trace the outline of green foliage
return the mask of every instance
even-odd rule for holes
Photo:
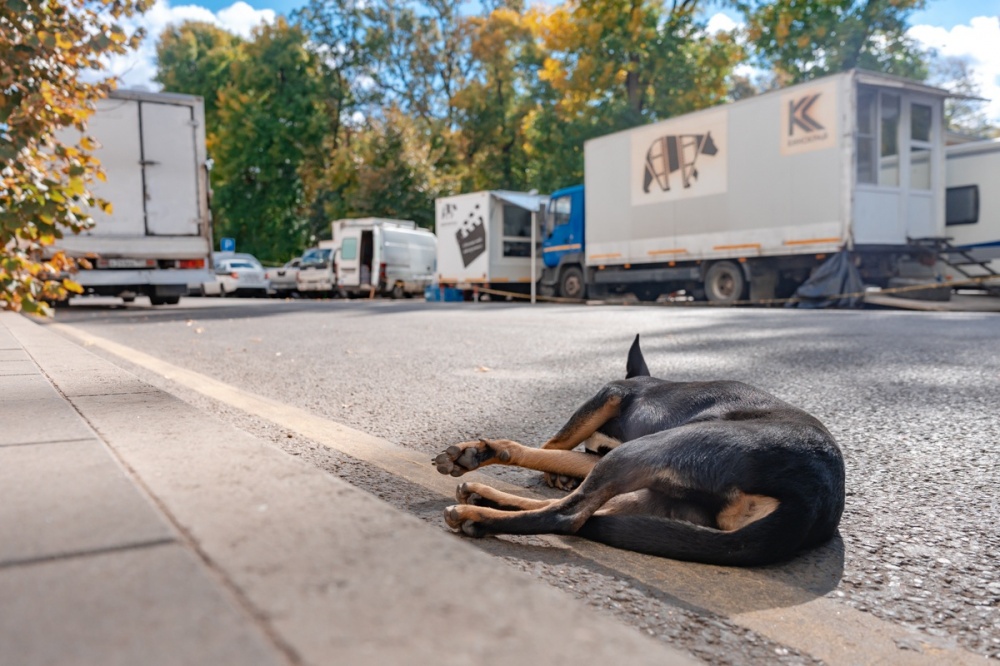
[[[214,199],[216,235],[236,238],[241,248],[268,262],[283,262],[299,251],[307,241],[307,212],[301,168],[312,147],[321,144],[325,130],[319,73],[321,65],[317,56],[305,48],[305,35],[280,18],[274,26],[262,26],[243,47],[241,57],[230,64],[228,84],[217,95],[219,126],[215,135]]]
[[[430,147],[416,121],[394,107],[389,107],[383,118],[371,120],[341,146],[323,179],[328,186],[325,211],[327,220],[362,217],[380,217],[413,220],[423,227],[433,228],[435,199],[454,191],[455,183],[445,172],[436,168],[441,156],[439,151]]]
[[[736,3],[747,17],[749,38],[763,65],[772,67],[782,82],[795,83],[854,68],[859,68],[918,79],[924,78],[927,72],[922,52],[906,34],[908,15],[924,6],[924,0],[752,0]]]
[[[75,267],[73,259],[52,248],[65,232],[78,233],[93,226],[89,211],[98,206],[108,211],[109,205],[90,194],[89,186],[95,178],[103,178],[98,161],[88,152],[96,146],[85,134],[86,122],[97,100],[114,87],[113,79],[90,83],[81,75],[88,69],[100,69],[102,56],[124,53],[136,46],[142,33],[128,34],[121,23],[149,6],[149,0],[8,0],[0,4],[0,136],[0,305],[16,311],[50,314],[46,301],[59,300],[82,289],[64,275]],[[78,140],[67,139],[66,128],[76,128]]]
[[[209,23],[189,21],[178,25],[170,25],[163,32],[156,46],[157,60],[157,72],[155,79],[165,90],[201,96],[204,100],[209,150],[218,124],[218,92],[224,88],[229,81],[231,65],[241,58],[241,48],[244,42],[240,37]]]

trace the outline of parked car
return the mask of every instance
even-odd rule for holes
[[[216,281],[204,283],[203,287],[205,294],[222,296],[235,295],[266,296],[268,291],[268,284],[264,268],[256,258],[251,255],[232,255],[215,261],[215,269]]]
[[[297,277],[297,290],[304,295],[324,295],[331,296],[335,294],[337,287],[335,262],[333,249],[329,247],[321,247],[307,249],[303,254]]]
[[[289,296],[297,291],[297,279],[303,258],[299,257],[293,259],[286,263],[281,267],[277,268],[267,269],[265,276],[269,283],[269,290],[273,295],[281,297]]]

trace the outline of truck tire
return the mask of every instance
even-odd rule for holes
[[[720,261],[711,265],[705,276],[704,282],[705,294],[710,302],[725,304],[730,304],[741,300],[746,286],[746,281],[741,267],[731,261]]]
[[[400,299],[405,297],[405,292],[403,284],[399,283],[393,285],[391,290],[390,295],[392,299]]]
[[[166,305],[177,305],[180,300],[180,296],[150,296],[150,301],[153,306]]]
[[[579,267],[571,266],[563,270],[560,278],[559,289],[559,295],[564,298],[581,299],[585,298],[585,285],[582,271]]]

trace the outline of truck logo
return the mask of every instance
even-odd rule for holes
[[[486,250],[486,235],[484,219],[479,211],[480,206],[476,204],[474,208],[460,225],[456,235],[463,262],[466,268]]]
[[[643,187],[643,193],[649,193],[654,180],[662,192],[670,191],[670,174],[680,170],[683,187],[688,189],[698,178],[698,171],[695,165],[699,155],[715,156],[718,152],[718,148],[712,138],[710,131],[704,134],[693,134],[671,135],[659,137],[653,141],[646,154]]]
[[[797,127],[807,133],[825,130],[825,127],[808,114],[814,103],[818,100],[822,93],[818,93],[813,95],[807,95],[797,100],[789,101],[789,111],[788,136],[793,136],[796,128]]]

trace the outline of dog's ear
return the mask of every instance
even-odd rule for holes
[[[626,373],[626,379],[638,376],[651,376],[639,345],[639,335],[637,334],[628,354]]]

